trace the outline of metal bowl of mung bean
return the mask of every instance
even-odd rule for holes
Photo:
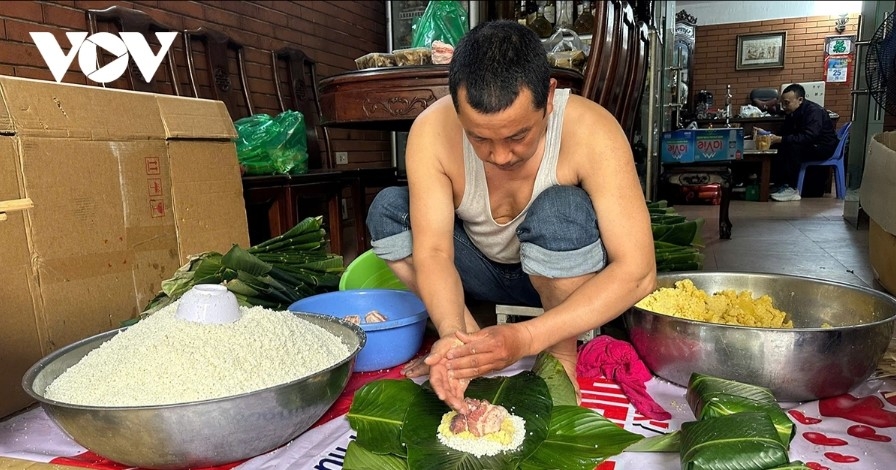
[[[624,314],[624,320],[634,348],[653,374],[685,387],[694,372],[769,388],[780,401],[809,401],[846,393],[871,376],[887,349],[896,328],[896,298],[885,293],[861,286],[799,276],[768,273],[718,272],[676,272],[658,274],[657,288],[673,288],[676,282],[688,279],[698,288],[710,295],[725,290],[746,291],[755,298],[767,295],[792,323],[792,328],[753,327],[700,321],[654,312],[635,306]]]

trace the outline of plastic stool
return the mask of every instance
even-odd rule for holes
[[[545,311],[541,308],[520,306],[506,305],[499,304],[495,306],[495,310],[498,324],[507,324],[509,316],[534,317],[540,316]],[[588,342],[600,334],[600,329],[598,328],[584,333],[578,337],[578,340],[582,342]]]

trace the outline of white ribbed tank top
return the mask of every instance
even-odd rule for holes
[[[494,261],[502,263],[516,263],[520,261],[520,245],[516,232],[533,200],[545,189],[558,184],[556,172],[564,114],[569,95],[569,89],[556,89],[554,93],[553,110],[548,119],[544,152],[535,180],[531,198],[524,209],[512,220],[505,224],[496,223],[492,216],[483,162],[476,155],[464,132],[463,139],[465,174],[465,183],[464,194],[455,214],[463,221],[463,227],[473,243],[485,256]]]

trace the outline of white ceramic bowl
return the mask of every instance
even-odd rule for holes
[[[176,316],[185,320],[208,324],[222,324],[234,322],[240,319],[241,314],[236,297],[224,286],[217,284],[201,284],[193,287],[183,295],[179,301]]]

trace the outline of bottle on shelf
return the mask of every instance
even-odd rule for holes
[[[528,24],[528,17],[527,0],[520,0],[517,13],[517,22],[525,26],[529,25]]]
[[[544,15],[548,22],[552,24],[552,26],[556,24],[556,2],[553,0],[548,0],[544,7]]]
[[[535,19],[528,26],[537,33],[540,38],[549,38],[553,32],[553,27],[544,16],[544,7],[540,6],[537,11]]]
[[[582,2],[582,10],[575,21],[573,29],[577,34],[581,35],[592,34],[594,23],[594,19],[590,4],[591,2],[586,0]]]
[[[555,25],[557,29],[563,28],[572,30],[574,22],[573,18],[574,2],[571,0],[560,0],[557,4],[557,18]]]

